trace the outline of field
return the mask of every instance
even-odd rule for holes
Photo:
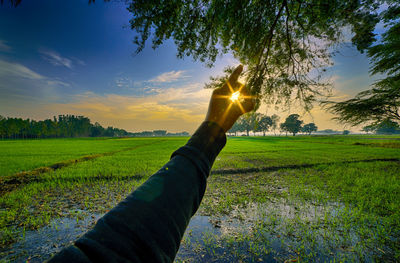
[[[201,206],[189,225],[175,262],[328,262],[349,261],[374,262],[379,261],[400,262],[400,136],[359,136],[240,137],[229,137],[226,146],[216,160],[209,178],[206,193]],[[91,139],[4,140],[0,142],[0,261],[35,262],[44,260],[66,246],[93,226],[96,220],[141,184],[167,161],[173,151],[183,145],[189,138],[140,138],[108,139]]]

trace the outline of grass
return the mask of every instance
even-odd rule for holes
[[[197,214],[198,218],[207,218],[206,223],[193,220],[193,224],[185,234],[176,262],[285,261],[400,261],[400,150],[400,138],[395,136],[368,136],[230,137],[225,148],[218,157],[208,181],[207,191]],[[25,233],[35,233],[50,225],[58,218],[74,218],[79,221],[91,216],[105,213],[167,162],[172,152],[186,142],[187,138],[137,138],[133,139],[81,139],[0,141],[0,160],[1,174],[10,178],[21,172],[47,167],[57,163],[68,163],[58,169],[42,170],[31,180],[0,196],[0,256],[6,260],[25,259],[30,248],[22,247],[19,252],[13,251],[13,244],[19,244],[25,237]],[[41,255],[44,259],[54,251]],[[68,161],[77,159],[82,161],[69,163]],[[93,159],[81,157],[95,155]],[[200,230],[192,230],[197,226]]]

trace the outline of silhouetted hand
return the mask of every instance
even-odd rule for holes
[[[234,71],[229,78],[227,82],[223,87],[215,89],[212,94],[208,110],[205,121],[211,121],[216,123],[226,132],[231,128],[236,121],[241,115],[254,109],[255,105],[255,98],[251,96],[247,88],[244,84],[238,82],[239,75],[240,75],[243,69],[243,65],[239,65]]]

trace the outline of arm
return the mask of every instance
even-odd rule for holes
[[[206,119],[190,139],[187,144],[173,153],[169,162],[124,200],[98,221],[95,228],[76,241],[74,245],[63,250],[52,258],[49,262],[113,262],[119,261],[142,262],[172,262],[179,248],[180,243],[190,219],[197,211],[205,191],[207,178],[214,160],[226,143],[225,133],[241,114],[240,106],[222,102],[227,100],[224,96],[228,96],[232,93],[229,87],[225,86],[214,91],[211,99],[208,113]],[[234,89],[242,88],[236,81],[243,67],[239,66],[229,79],[230,85]],[[254,105],[252,99],[248,99],[249,102],[242,101],[248,112]],[[225,113],[228,107],[232,110],[230,114]]]

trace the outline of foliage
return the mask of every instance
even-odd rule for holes
[[[344,135],[349,135],[350,133],[350,131],[349,130],[345,130],[341,133]]]
[[[168,132],[165,130],[155,130],[153,131],[145,131],[139,132],[129,133],[129,136],[136,137],[156,137],[173,136],[189,136],[189,133],[185,131],[181,132],[173,133]]]
[[[242,127],[242,131],[246,131],[247,136],[249,136],[249,132],[257,130],[258,124],[258,115],[255,111],[247,113],[243,115],[242,115],[238,121],[239,121],[239,125]]]
[[[290,114],[286,119],[284,123],[281,123],[280,127],[282,131],[284,131],[292,133],[294,137],[299,131],[301,131],[303,121],[299,120],[299,117],[301,117],[297,114]]]
[[[309,124],[305,124],[301,129],[301,131],[310,135],[312,134],[310,133],[317,131],[318,129],[316,125],[314,124],[316,123],[307,123]]]
[[[373,125],[366,125],[368,126],[364,126],[362,129],[362,131],[366,132],[368,134],[370,132],[376,131],[375,130],[375,126]]]
[[[380,122],[369,125],[366,126],[362,128],[362,131],[367,132],[365,133],[374,132],[377,134],[399,134],[400,132],[400,125],[397,123],[388,118],[384,120],[383,120]]]
[[[331,65],[329,47],[342,41],[342,27],[349,26],[354,34],[352,41],[359,50],[364,50],[375,40],[373,31],[378,20],[375,12],[381,2],[377,0],[349,1],[334,0],[330,1],[274,0],[263,1],[237,0],[212,0],[208,1],[190,0],[161,1],[157,0],[131,0],[128,9],[134,15],[130,22],[130,27],[138,33],[133,42],[137,45],[137,52],[142,51],[147,40],[151,38],[153,48],[160,46],[165,40],[172,39],[177,47],[177,57],[182,58],[189,55],[211,67],[219,54],[231,52],[239,61],[248,67],[247,76],[249,86],[254,94],[262,96],[268,103],[279,103],[283,100],[289,101],[294,96],[307,106],[329,85],[321,79],[325,66]]]
[[[361,92],[352,99],[337,103],[327,102],[330,106],[328,107],[331,112],[338,115],[337,120],[355,125],[367,122],[371,122],[378,123],[388,118],[400,124],[400,29],[400,4],[398,3],[389,7],[382,14],[382,18],[390,27],[383,35],[382,40],[377,44],[368,49],[368,54],[373,64],[371,68],[371,74],[376,75],[381,74],[385,77],[375,82],[372,89]]]
[[[258,124],[257,129],[254,131],[259,131],[263,132],[263,136],[265,136],[265,133],[269,130],[273,123],[272,118],[263,114],[259,114],[258,117],[258,121],[257,119]]]
[[[271,116],[272,123],[271,127],[274,132],[275,135],[275,132],[278,126],[278,124],[280,117],[277,115],[275,114]]]
[[[244,115],[239,118],[228,132],[229,133],[237,134],[237,132],[246,132],[247,136],[249,136],[250,131],[253,131],[253,133],[258,132],[263,132],[264,137],[266,132],[268,132],[273,125],[276,127],[279,117],[276,115],[271,116],[267,116],[267,115],[255,112],[251,112]]]
[[[49,119],[42,121],[37,121],[28,119],[16,118],[5,118],[0,115],[0,138],[10,138],[14,139],[21,138],[55,138],[78,137],[97,137],[101,136],[110,137],[119,137],[129,135],[125,130],[111,127],[103,128],[99,123],[91,124],[90,119],[84,116],[64,115],[59,115],[57,119],[54,115],[53,120]]]
[[[375,132],[378,134],[399,134],[400,132],[400,125],[397,123],[388,119],[386,119],[375,125],[374,126]]]

